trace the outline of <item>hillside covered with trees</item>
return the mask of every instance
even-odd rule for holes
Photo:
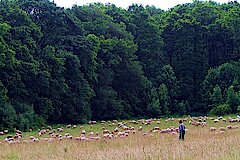
[[[240,5],[237,1],[226,4],[219,4],[212,1],[208,2],[203,2],[195,0],[191,3],[179,5],[166,11],[150,6],[132,5],[127,9],[118,8],[113,4],[92,4],[84,6],[74,6],[70,9],[65,9],[57,6],[48,0],[0,0],[0,129],[6,128],[11,129],[16,127],[22,130],[38,127],[47,123],[55,124],[60,123],[85,123],[89,120],[128,119],[128,118],[157,117],[177,115],[197,115],[214,114],[218,115],[238,113],[240,109]]]

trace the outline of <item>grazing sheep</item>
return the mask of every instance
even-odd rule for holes
[[[108,130],[103,130],[103,134],[110,134],[110,131]]]
[[[130,130],[125,130],[124,132],[126,133],[130,133]]]
[[[136,124],[137,124],[137,121],[133,120],[132,119],[131,123]]]
[[[231,123],[238,122],[240,121],[237,119],[229,119],[230,124]]]
[[[93,136],[94,134],[95,133],[91,132],[90,131],[89,136]]]
[[[238,126],[232,126],[232,129],[238,129]]]
[[[46,133],[46,130],[41,130],[38,132],[39,136],[40,136]]]
[[[160,127],[154,127],[154,130],[160,130]]]
[[[196,122],[195,126],[199,126],[203,123],[200,122]]]
[[[48,134],[50,135],[54,133],[54,131],[50,131]]]
[[[187,118],[185,118],[184,117],[183,122],[187,122]]]
[[[77,127],[77,125],[73,125],[73,127],[71,128],[76,129]]]
[[[114,132],[118,132],[120,130],[116,127],[113,131]]]
[[[118,131],[117,136],[121,136],[125,134],[125,132],[119,132]]]
[[[146,125],[149,125],[153,122],[151,120],[147,120],[146,123]]]
[[[214,123],[218,123],[220,121],[218,119],[214,119]]]
[[[222,131],[226,131],[227,130],[223,127],[219,127],[221,128],[218,130]]]
[[[4,132],[0,132],[0,135],[4,135]]]
[[[81,132],[82,135],[85,135],[86,133],[85,129],[84,131],[83,129]]]
[[[210,127],[209,131],[211,132],[216,131],[216,128],[214,127]]]
[[[22,134],[22,131],[18,130],[14,130],[16,131],[16,133]]]
[[[57,128],[57,131],[62,132],[64,132],[64,128],[63,127],[61,128]]]
[[[108,134],[104,134],[103,137],[104,138],[113,139],[114,137],[114,135],[112,134],[106,133]]]
[[[216,118],[219,120],[223,119],[223,117],[221,116],[221,117]]]
[[[175,135],[179,133],[177,132],[171,132],[171,134]]]
[[[67,125],[66,124],[66,128],[71,128],[71,124]]]
[[[52,130],[52,127],[50,126],[48,126],[47,129]]]
[[[89,121],[88,124],[97,124],[97,122],[95,121]]]
[[[170,131],[167,129],[163,129],[159,132],[162,133],[169,133],[171,130]]]
[[[102,139],[98,136],[96,137],[91,137],[88,139],[93,140],[98,140]]]
[[[51,133],[51,136],[52,138],[56,138],[58,135],[53,133],[52,135]]]
[[[12,137],[15,139],[21,139],[22,138],[22,134],[15,133],[17,134]]]
[[[143,129],[142,126],[139,126],[139,129],[137,130],[141,131]]]
[[[66,137],[70,136],[70,133],[65,133],[64,137],[65,136]]]
[[[202,122],[202,127],[208,126],[207,125],[207,123],[206,122]]]
[[[133,127],[129,127],[129,130],[135,130],[135,128]]]
[[[76,137],[75,140],[81,140],[81,138],[80,137]]]
[[[114,123],[118,123],[118,121],[117,120],[113,120]]]
[[[155,129],[150,132],[154,133],[158,133],[159,131],[160,130],[155,130]]]
[[[129,127],[125,126],[123,126],[121,127],[125,130],[129,130]]]

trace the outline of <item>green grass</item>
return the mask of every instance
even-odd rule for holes
[[[0,159],[22,159],[26,160],[37,159],[56,159],[60,160],[62,159],[67,160],[76,159],[103,160],[107,159],[114,160],[136,160],[147,159],[151,160],[180,159],[188,160],[193,159],[199,160],[238,159],[240,155],[240,129],[228,130],[220,135],[219,130],[220,127],[225,127],[228,125],[238,125],[238,123],[231,123],[222,121],[215,123],[211,120],[207,120],[208,127],[195,126],[187,124],[190,119],[185,123],[188,130],[186,134],[186,139],[184,142],[178,141],[178,135],[154,133],[148,132],[152,129],[157,126],[163,129],[173,126],[178,127],[178,120],[165,122],[166,119],[161,119],[159,125],[155,120],[151,125],[135,124],[130,123],[130,121],[126,120],[121,121],[123,124],[127,122],[127,126],[131,126],[138,130],[139,126],[143,127],[143,131],[137,131],[136,134],[130,134],[129,137],[124,138],[106,139],[103,138],[97,141],[83,141],[69,140],[65,139],[61,141],[54,141],[50,143],[43,141],[32,143],[26,143],[10,144],[4,143],[0,144]],[[109,126],[113,122],[108,122],[103,126],[99,123],[91,126],[87,124],[82,125],[78,125],[76,129],[70,129],[65,127],[67,125],[54,125],[53,128],[63,127],[65,131],[60,134],[70,133],[74,137],[80,136],[80,126],[83,126],[83,128],[87,133],[92,132],[99,132],[101,137],[103,136],[102,131],[102,127],[111,131],[117,126]],[[38,137],[38,131],[31,132],[23,132],[23,139],[29,139],[30,136]],[[210,132],[209,127],[217,127],[217,132]],[[46,135],[41,137],[49,137],[48,133]],[[6,135],[0,137],[3,139]],[[144,137],[144,133],[148,133]],[[229,116],[225,116],[226,119]],[[120,131],[124,131],[121,128]]]

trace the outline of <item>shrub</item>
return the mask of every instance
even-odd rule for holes
[[[219,115],[225,115],[230,113],[231,112],[231,108],[230,108],[229,104],[221,104],[213,108],[210,112],[210,114],[221,116]]]

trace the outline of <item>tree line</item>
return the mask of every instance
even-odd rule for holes
[[[125,9],[117,7],[113,4],[105,4],[97,3],[81,6],[74,5],[71,9],[65,9],[48,0],[0,0],[0,129],[6,128],[10,129],[18,128],[22,130],[39,127],[47,123],[55,124],[60,123],[85,123],[89,120],[101,120],[172,116],[212,114],[217,115],[236,113],[240,112],[240,61],[240,5],[236,0],[223,5],[212,1],[206,2],[195,0],[193,2],[175,6],[167,11],[162,10],[153,6],[145,6],[134,4]]]

